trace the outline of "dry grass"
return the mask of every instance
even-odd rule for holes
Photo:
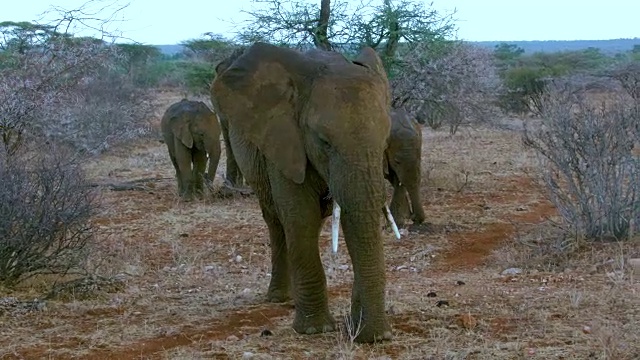
[[[210,198],[185,204],[178,200],[172,169],[163,144],[149,140],[107,154],[86,166],[97,182],[156,178],[146,191],[102,191],[103,212],[93,220],[105,231],[97,245],[93,265],[99,275],[123,282],[121,290],[97,289],[98,297],[48,300],[44,309],[0,305],[0,358],[171,359],[627,359],[639,358],[640,284],[625,265],[626,259],[640,255],[637,244],[613,244],[556,255],[549,251],[556,235],[544,219],[556,215],[540,189],[526,174],[536,170],[531,155],[524,150],[516,132],[483,129],[463,131],[454,136],[425,130],[423,198],[429,225],[408,228],[408,235],[399,241],[385,232],[387,268],[387,309],[396,335],[392,342],[374,345],[355,344],[345,331],[313,336],[298,335],[290,328],[294,311],[291,304],[268,304],[263,301],[270,275],[268,238],[257,202],[254,197]],[[337,255],[330,254],[330,228],[327,222],[320,241],[330,292],[330,306],[339,321],[348,313],[353,273],[343,242]],[[33,283],[15,291],[0,293],[0,298],[11,296],[24,301],[40,296]],[[521,275],[505,276],[499,275],[507,267],[523,268]],[[166,105],[176,99],[165,94]],[[219,176],[213,186],[220,186]]]

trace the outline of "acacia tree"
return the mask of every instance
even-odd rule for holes
[[[413,0],[392,1],[384,0],[378,3],[372,1],[355,5],[346,1],[339,0],[332,3],[328,0],[314,1],[262,0],[253,0],[257,7],[247,12],[251,17],[237,36],[241,42],[250,43],[256,41],[262,41],[304,49],[314,46],[325,50],[331,49],[350,54],[356,48],[364,45],[372,47],[380,52],[387,70],[391,70],[398,56],[398,52],[401,47],[410,48],[418,44],[430,43],[435,44],[453,36],[456,29],[453,19],[453,14],[441,14],[432,7],[432,3],[426,5],[422,2]]]
[[[185,75],[187,88],[192,92],[198,94],[208,94],[210,85],[215,75],[215,65],[223,59],[229,56],[238,47],[231,40],[227,39],[221,35],[208,32],[199,38],[186,40],[181,43],[184,48],[183,53],[190,61],[186,63],[186,71]]]
[[[263,41],[303,49],[314,47],[339,51],[348,56],[361,46],[373,47],[380,55],[392,85],[392,106],[404,108],[424,122],[428,122],[434,129],[446,121],[452,133],[463,123],[475,120],[485,120],[494,112],[493,102],[500,85],[491,52],[454,40],[456,28],[453,17],[455,13],[441,14],[430,4],[412,0],[368,2],[356,6],[339,0],[332,3],[328,0],[317,1],[255,0],[259,7],[247,13],[252,17],[238,36],[241,42]]]

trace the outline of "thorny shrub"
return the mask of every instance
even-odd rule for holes
[[[391,78],[393,108],[403,107],[415,116],[422,123],[426,123],[434,129],[443,125],[448,126],[451,133],[455,133],[461,125],[486,121],[495,115],[497,109],[495,103],[501,84],[491,51],[465,43],[454,43],[447,48],[441,56],[430,56],[429,49],[419,46],[402,55],[399,63],[400,71]]]
[[[126,74],[119,73],[115,65],[120,56],[116,48],[98,39],[74,38],[53,33],[24,51],[4,50],[0,68],[0,132],[5,148],[10,150],[26,139],[47,139],[72,146],[76,149],[92,153],[99,153],[115,143],[150,132],[146,120],[151,111],[151,105],[142,89],[135,88]]]
[[[640,184],[637,180],[640,175],[640,160],[637,149],[640,139],[640,120],[637,109],[637,104],[622,92],[616,101],[602,104],[595,104],[586,100],[584,91],[569,83],[558,80],[547,83],[547,91],[541,101],[542,125],[538,128],[527,127],[523,136],[524,144],[535,151],[540,161],[542,178],[548,190],[549,197],[558,210],[567,229],[578,238],[590,240],[622,239],[633,234],[633,227],[640,219]]]
[[[0,283],[9,287],[38,274],[45,273],[63,275],[70,270],[83,264],[88,254],[88,246],[94,234],[94,230],[89,222],[95,208],[95,195],[86,180],[78,159],[72,156],[70,152],[57,147],[50,146],[46,148],[40,148],[37,153],[22,153],[9,155],[6,151],[0,150],[0,241]]]

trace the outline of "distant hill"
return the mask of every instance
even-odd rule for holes
[[[155,45],[155,47],[159,48],[162,53],[166,55],[173,55],[179,53],[183,50],[184,46],[177,44],[173,45]]]
[[[629,51],[633,49],[634,45],[640,45],[640,38],[632,39],[591,40],[554,41],[556,40],[536,41],[492,41],[470,42],[470,43],[486,47],[492,48],[501,43],[513,44],[525,50],[525,54],[529,54],[537,52],[577,51],[586,49],[591,47],[600,49],[602,53],[608,54],[612,54]]]
[[[633,49],[634,45],[640,45],[640,38],[632,39],[593,40],[583,40],[561,41],[552,40],[538,41],[491,41],[469,42],[484,47],[493,48],[499,44],[504,42],[510,44],[514,44],[525,50],[526,55],[536,52],[547,52],[570,51],[574,51],[586,49],[590,47],[599,48],[604,54],[613,54],[628,51]],[[155,45],[160,49],[163,54],[172,55],[181,52],[184,47],[181,45],[176,44],[174,45]]]

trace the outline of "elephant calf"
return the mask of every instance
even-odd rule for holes
[[[385,153],[388,167],[385,172],[385,178],[395,187],[390,208],[392,215],[398,226],[403,226],[406,220],[410,215],[414,223],[422,223],[425,219],[425,214],[422,206],[420,192],[421,170],[422,138],[421,128],[411,117],[407,112],[401,109],[394,109],[390,111],[391,119],[391,129],[388,141],[388,147]],[[407,193],[410,200],[410,206],[407,200]]]
[[[184,99],[182,101],[172,104],[166,111],[161,121],[161,128],[164,140],[167,146],[171,160],[175,168],[180,196],[185,199],[189,199],[194,195],[202,192],[204,179],[212,181],[215,175],[221,152],[220,138],[221,130],[216,116],[203,102]],[[209,162],[208,171],[205,175],[208,154]]]

